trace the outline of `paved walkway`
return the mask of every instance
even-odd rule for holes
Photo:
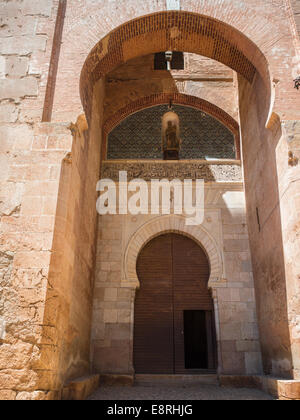
[[[272,397],[260,391],[252,389],[241,389],[225,388],[214,385],[188,385],[184,386],[164,385],[147,386],[137,385],[133,387],[124,386],[124,387],[117,386],[107,387],[102,387],[89,398],[89,400],[112,400],[116,401],[125,400],[272,400]]]

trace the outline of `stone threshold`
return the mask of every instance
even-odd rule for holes
[[[220,375],[219,378],[219,382],[221,386],[229,387],[242,388],[252,388],[261,390],[280,400],[300,400],[300,380],[290,380],[269,376],[251,375],[247,376],[229,375]]]
[[[171,385],[189,384],[210,385],[218,385],[226,387],[259,389],[280,400],[300,400],[300,380],[288,380],[269,376],[251,375],[222,375],[218,376],[214,374],[190,375],[143,375],[139,374],[135,375],[111,374],[94,374],[96,375],[85,376],[69,382],[63,387],[61,400],[85,400],[101,386],[128,386],[141,385],[145,386],[150,385],[160,385],[164,384]]]
[[[218,378],[217,374],[211,373],[203,373],[199,374],[139,374],[135,374],[135,384],[144,386],[161,385],[197,385],[197,384],[201,385],[205,384],[210,385],[218,385]]]

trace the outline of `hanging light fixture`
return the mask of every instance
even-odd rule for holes
[[[180,124],[179,117],[172,109],[172,100],[170,100],[169,111],[163,115],[162,120],[162,142],[163,156],[164,160],[179,160],[179,155],[181,142],[180,137]]]
[[[172,51],[168,51],[166,52],[165,53],[165,57],[167,65],[167,70],[170,71],[171,71],[171,64],[173,57],[173,53]]]

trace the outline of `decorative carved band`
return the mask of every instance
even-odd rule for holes
[[[231,163],[221,162],[221,163],[181,161],[173,162],[158,161],[152,162],[132,161],[130,162],[126,161],[122,162],[104,161],[102,165],[101,177],[111,179],[117,182],[119,179],[119,171],[127,171],[128,176],[128,180],[139,178],[149,181],[152,179],[167,179],[171,180],[176,178],[181,180],[186,179],[203,179],[207,182],[242,182],[242,171],[239,163]]]

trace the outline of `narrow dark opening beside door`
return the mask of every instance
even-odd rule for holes
[[[185,369],[208,369],[208,341],[207,336],[206,315],[206,311],[196,310],[190,311],[184,311],[184,331],[185,353]]]

